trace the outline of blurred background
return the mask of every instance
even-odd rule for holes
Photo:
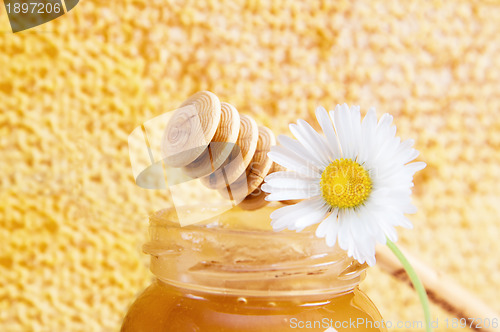
[[[313,113],[318,104],[332,110],[338,102],[360,105],[363,114],[373,105],[380,116],[387,111],[394,116],[400,137],[414,139],[427,168],[416,175],[414,201],[420,212],[410,217],[416,228],[411,231],[400,229],[400,244],[435,269],[448,275],[500,312],[500,185],[500,4],[493,1],[284,1],[235,0],[227,1],[111,1],[85,0],[64,16],[34,29],[12,34],[4,7],[0,7],[0,250],[0,330],[5,331],[116,331],[135,296],[151,281],[147,257],[140,248],[147,239],[148,213],[172,205],[166,192],[142,189],[135,185],[130,166],[127,139],[133,129],[149,119],[173,109],[194,92],[208,89],[279,134],[289,134],[288,124],[302,118],[315,123]],[[377,305],[386,320],[424,320],[418,299],[412,290],[374,266],[361,286]],[[445,311],[433,306],[433,319],[450,318]]]

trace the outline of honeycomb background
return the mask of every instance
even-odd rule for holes
[[[256,1],[174,1],[140,0],[112,1],[84,0],[70,12],[56,20],[24,32],[12,34],[3,6],[0,12],[0,331],[117,331],[132,299],[151,281],[147,258],[140,250],[147,237],[147,214],[170,205],[167,192],[142,189],[135,185],[130,166],[127,138],[134,128],[149,119],[173,109],[194,92],[208,89],[278,133],[290,134],[286,126],[301,117],[312,122],[315,106],[322,105],[330,109],[342,102],[360,105],[364,113],[371,106],[394,115],[399,137],[416,139],[416,146],[428,167],[415,178],[414,201],[420,211],[411,217],[416,229],[400,231],[400,244],[437,270],[449,275],[500,312],[500,225],[500,33],[500,3],[493,1]],[[362,286],[379,308],[386,320],[423,320],[416,293],[376,268],[372,268]],[[433,306],[433,317],[442,320],[450,316]]]

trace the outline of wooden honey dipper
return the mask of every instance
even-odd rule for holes
[[[190,178],[199,178],[202,183],[209,188],[216,190],[224,197],[237,201],[242,208],[250,210],[259,208],[269,203],[264,199],[266,194],[259,189],[265,177],[270,173],[284,169],[271,161],[267,155],[271,147],[276,144],[276,138],[269,128],[258,125],[251,117],[239,114],[235,107],[228,103],[219,101],[216,95],[208,91],[201,91],[188,98],[174,113],[167,125],[162,142],[162,148],[167,165],[181,168]]]

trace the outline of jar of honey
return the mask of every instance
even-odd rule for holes
[[[269,214],[277,207],[267,207],[254,211],[247,211],[235,208],[203,222],[183,227],[176,222],[176,210],[160,210],[150,217],[150,242],[144,246],[144,251],[151,255],[151,270],[155,277],[153,282],[133,303],[124,319],[121,331],[220,332],[268,332],[295,331],[303,329],[310,331],[386,331],[380,314],[372,302],[358,287],[365,274],[366,265],[362,265],[350,258],[338,246],[328,247],[323,239],[316,238],[313,227],[298,233],[291,231],[274,232],[271,227]],[[192,209],[194,213],[207,213],[213,216],[217,207],[204,209]],[[189,213],[189,208],[182,213]]]

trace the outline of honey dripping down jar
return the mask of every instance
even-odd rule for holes
[[[144,252],[152,256],[150,268],[154,276],[152,284],[141,293],[130,307],[124,319],[121,331],[168,331],[183,332],[248,331],[277,332],[304,329],[308,331],[385,331],[383,320],[376,307],[358,287],[365,275],[366,265],[360,265],[337,246],[328,247],[325,242],[317,239],[313,227],[298,233],[291,231],[274,232],[271,226],[270,213],[283,205],[274,204],[266,206],[265,193],[260,190],[263,179],[272,172],[285,170],[268,160],[267,153],[276,140],[272,132],[245,115],[240,115],[232,105],[221,102],[212,92],[199,92],[184,102],[167,124],[161,145],[165,150],[165,163],[191,178],[196,179],[215,195],[224,199],[214,203],[210,201],[160,210],[150,216],[150,241],[144,245]],[[238,206],[229,208],[225,201]]]

